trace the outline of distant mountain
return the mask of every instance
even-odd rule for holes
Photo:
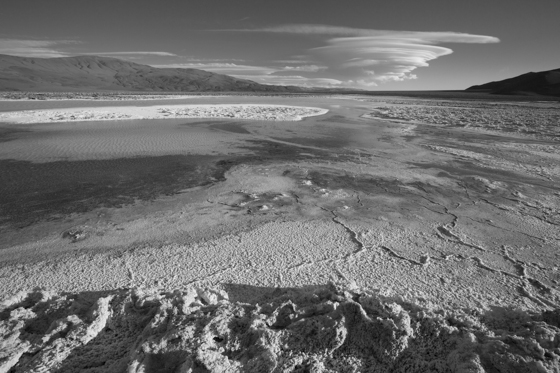
[[[180,91],[184,92],[219,91],[299,92],[303,89],[299,87],[263,85],[252,81],[196,69],[166,68],[157,68],[108,57],[86,56],[55,58],[29,58],[5,55],[0,55],[0,91],[89,91],[106,90],[129,91]]]
[[[531,72],[512,78],[488,83],[481,85],[477,85],[467,88],[466,91],[481,92],[486,92],[496,94],[536,94],[543,95],[560,96],[560,69],[559,69],[540,72]]]

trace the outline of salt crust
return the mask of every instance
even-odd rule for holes
[[[425,309],[397,298],[388,298],[372,292],[367,293],[350,284],[340,285],[330,284],[324,287],[265,290],[242,285],[231,285],[230,292],[239,299],[230,301],[228,293],[220,289],[187,288],[170,292],[142,288],[95,292],[55,294],[40,290],[19,294],[3,302],[0,307],[0,372],[60,371],[69,372],[290,372],[298,371],[317,372],[556,372],[560,369],[559,310],[531,313],[496,307],[489,311]]]
[[[540,104],[536,103],[518,104],[495,104],[480,102],[436,101],[413,101],[386,100],[381,102],[391,105],[375,107],[374,111],[363,117],[378,118],[386,120],[420,123],[442,126],[456,126],[478,130],[486,130],[520,134],[540,138],[559,141],[560,135],[560,105],[553,103]]]
[[[242,119],[276,121],[299,121],[306,117],[326,114],[329,110],[318,108],[275,105],[230,104],[208,105],[180,105],[133,107],[77,108],[72,108],[61,110],[35,110],[0,113],[0,121],[15,123],[44,123],[78,121],[93,121],[139,119],[193,118]]]

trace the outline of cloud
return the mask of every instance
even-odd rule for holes
[[[380,30],[355,28],[312,24],[293,24],[291,25],[285,25],[256,29],[245,29],[236,31],[255,32],[288,33],[295,34],[345,36],[364,36],[384,38],[389,37],[396,37],[400,38],[421,40],[425,42],[436,43],[442,42],[461,43],[495,43],[500,41],[497,37],[454,32],[428,32],[406,31]]]
[[[344,83],[336,79],[326,78],[311,78],[298,75],[283,76],[281,75],[232,75],[238,78],[251,80],[262,84],[283,85],[292,85],[308,87],[340,87]]]
[[[65,57],[71,56],[77,54],[63,51],[63,49],[68,48],[69,45],[80,44],[80,42],[75,40],[44,40],[22,39],[0,39],[0,54],[4,54],[28,57],[40,57],[44,58]],[[119,51],[115,52],[98,52],[78,53],[81,55],[116,56],[120,56],[132,59],[139,58],[142,56],[154,56],[177,57],[177,55],[172,53],[160,51]]]
[[[284,71],[291,71],[310,72],[317,72],[323,70],[327,68],[326,66],[310,65],[301,65],[299,66],[286,66],[281,69]]]
[[[260,66],[243,65],[232,63],[205,63],[198,62],[194,63],[185,63],[169,64],[153,65],[154,67],[165,68],[191,68],[198,69],[229,75],[243,74],[256,75],[268,75],[280,70],[276,68]]]
[[[307,51],[307,58],[320,63],[324,67],[322,71],[331,78],[342,82],[347,86],[361,86],[370,87],[381,83],[417,79],[413,71],[420,67],[428,67],[430,61],[453,53],[452,49],[438,45],[445,43],[465,43],[484,44],[500,42],[497,37],[447,31],[441,32],[375,30],[323,25],[298,24],[300,25],[286,25],[248,30],[237,30],[244,32],[259,32],[297,34],[325,37],[323,46],[316,47]]]
[[[64,57],[68,56],[68,54],[60,50],[60,47],[71,44],[77,44],[80,42],[73,40],[42,40],[20,39],[10,39],[2,38],[0,41],[0,54],[5,54],[26,57],[38,57],[43,58]]]
[[[310,61],[305,60],[305,56],[301,56],[300,58],[286,59],[274,60],[275,63],[286,64],[286,63],[297,64],[306,63],[310,63]]]
[[[453,53],[452,49],[422,42],[417,39],[409,39],[395,36],[385,38],[360,36],[356,37],[335,38],[328,40],[326,46],[314,48],[309,52],[321,59],[324,64],[328,66],[329,72],[334,75],[347,77],[348,80],[359,81],[361,85],[369,86],[379,82],[402,81],[417,78],[411,72],[420,67],[429,66],[429,61]]]
[[[232,63],[216,62],[205,63],[201,62],[191,62],[187,63],[163,64],[152,66],[162,68],[194,68],[232,76],[243,79],[247,79],[266,84],[314,86],[312,84],[318,84],[318,86],[332,86],[341,84],[341,82],[335,79],[323,78],[304,77],[300,75],[286,75],[284,74],[305,73],[315,73],[325,69],[325,66],[311,65],[304,65],[277,67],[245,65]]]
[[[224,59],[206,58],[183,57],[182,56],[180,57],[182,61],[197,62],[205,62],[209,63],[212,62],[216,63],[221,62],[245,62],[245,60],[243,59],[234,59],[230,58]]]
[[[178,55],[171,53],[167,52],[155,51],[123,51],[119,52],[108,52],[82,53],[85,55],[89,55],[110,56],[114,55],[119,56],[127,56],[131,55],[133,56],[138,55],[142,56],[143,55],[167,56],[175,57]]]

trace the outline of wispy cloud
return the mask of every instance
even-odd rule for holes
[[[470,43],[479,44],[498,43],[499,39],[492,36],[463,33],[449,31],[441,32],[399,31],[364,29],[323,25],[301,24],[293,24],[265,28],[236,30],[242,32],[255,32],[297,34],[323,37],[323,45],[307,50],[307,57],[319,63],[325,67],[321,71],[348,86],[375,86],[381,83],[392,81],[402,81],[418,78],[412,72],[419,67],[429,66],[429,62],[440,57],[453,53],[452,49],[438,45],[446,43]]]
[[[164,68],[194,68],[233,76],[238,78],[252,80],[256,82],[264,84],[285,85],[316,86],[322,86],[329,87],[341,85],[341,81],[334,79],[318,77],[306,77],[299,75],[292,75],[295,73],[314,73],[324,69],[327,67],[315,65],[279,66],[263,66],[245,65],[228,62],[210,62],[206,63],[200,62],[191,62],[187,63],[179,63],[154,65],[155,67]]]
[[[220,62],[224,63],[245,62],[245,60],[243,59],[235,59],[229,58],[223,59],[209,58],[205,58],[185,57],[181,56],[181,61],[195,62],[216,63],[220,63]]]
[[[407,39],[416,39],[420,41],[432,43],[448,42],[453,43],[494,43],[499,42],[498,38],[490,36],[480,35],[447,31],[445,32],[430,32],[408,31],[382,30],[366,29],[312,24],[292,24],[256,29],[244,29],[235,31],[252,32],[260,32],[283,33],[317,35],[346,36],[364,36],[384,38],[391,37],[395,37]]]
[[[290,71],[309,72],[317,72],[323,70],[324,70],[328,67],[325,66],[311,65],[301,65],[297,66],[286,66],[281,69],[284,71]]]
[[[43,40],[21,39],[14,39],[2,38],[0,41],[0,54],[5,54],[26,57],[38,57],[42,58],[65,57],[69,55],[61,50],[71,44],[77,44],[80,42],[73,40]]]
[[[247,74],[254,75],[268,75],[280,70],[278,68],[259,66],[243,65],[232,63],[221,63],[211,62],[207,63],[197,62],[192,63],[184,63],[164,64],[154,65],[154,67],[165,68],[189,68],[198,69],[229,75]]]
[[[68,51],[69,46],[82,43],[75,40],[45,40],[23,39],[16,39],[0,38],[0,54],[5,54],[28,57],[40,57],[44,58],[63,57],[71,56],[76,54]],[[77,54],[85,55],[112,56],[127,58],[133,58],[145,56],[177,57],[177,54],[161,51],[114,51],[112,52],[81,52]]]
[[[294,58],[292,59],[283,59],[275,60],[272,62],[283,64],[294,64],[311,63],[311,61],[308,61],[304,58],[308,56],[303,57],[303,56],[299,59]]]
[[[325,78],[318,78],[306,77],[298,75],[291,75],[287,76],[277,75],[234,75],[238,78],[251,80],[262,84],[283,85],[292,85],[310,87],[339,87],[343,82],[335,79]]]
[[[177,55],[172,53],[159,51],[121,51],[119,52],[99,52],[83,53],[84,55],[88,55],[111,56],[150,56],[148,55],[163,56],[176,57]]]
[[[301,64],[308,63],[306,64],[313,63],[315,62],[308,59],[310,57],[304,54],[301,54],[297,55],[293,55],[288,58],[281,59],[275,60],[275,62],[280,63],[292,63]]]

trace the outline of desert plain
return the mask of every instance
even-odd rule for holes
[[[560,102],[488,97],[484,98],[345,95],[245,95],[146,98],[123,95],[118,99],[40,100],[6,99],[0,101],[0,299],[0,371],[172,371],[355,372],[362,371],[551,372],[560,370]]]

